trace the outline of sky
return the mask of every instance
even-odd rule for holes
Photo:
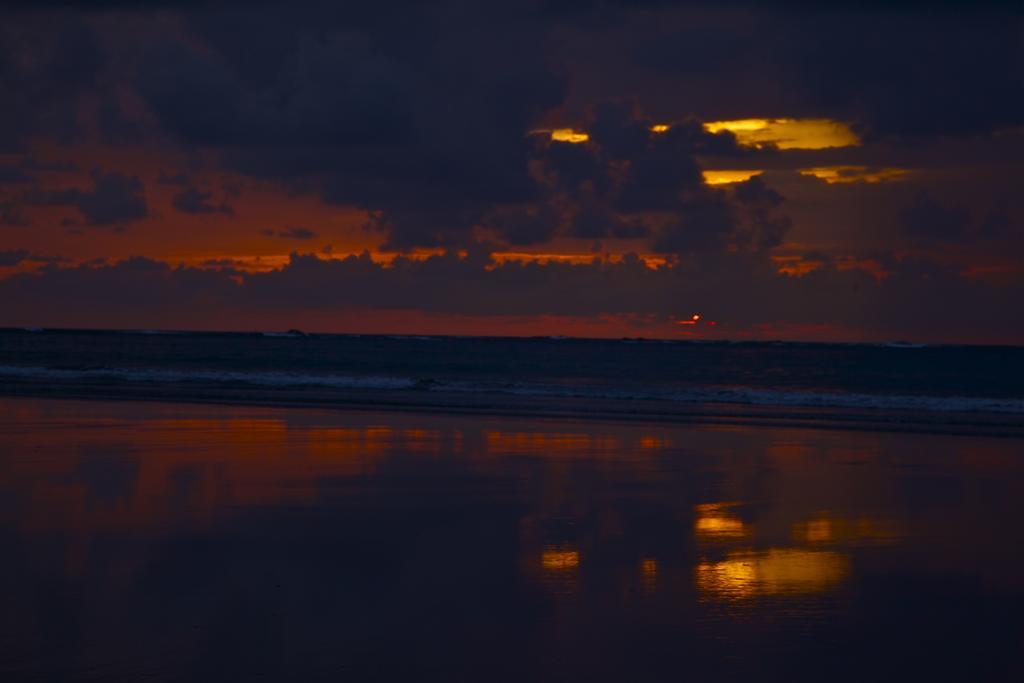
[[[530,0],[479,2],[204,2],[200,0],[59,2],[29,1],[0,4],[0,326],[261,330],[278,329],[363,333],[551,335],[1024,344],[1024,13],[1016,3],[978,2],[744,2]]]

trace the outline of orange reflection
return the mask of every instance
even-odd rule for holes
[[[728,513],[727,509],[730,504],[726,503],[710,503],[696,506],[697,516],[695,523],[695,531],[698,536],[706,540],[739,537],[746,535],[747,531],[742,520]]]
[[[650,558],[646,558],[641,561],[640,569],[642,586],[645,592],[653,592],[656,588],[658,572],[658,563],[656,559]]]
[[[556,595],[567,596],[576,593],[578,586],[578,577],[580,565],[580,553],[575,547],[562,545],[545,545],[540,556],[541,582],[547,590]]]
[[[703,562],[697,565],[695,573],[696,586],[703,597],[714,599],[745,599],[761,595],[794,593],[825,592],[841,582],[850,572],[849,561],[845,555],[833,552],[792,549],[771,549],[763,552],[743,552],[729,553],[725,560],[717,562]]]
[[[547,571],[560,571],[576,569],[579,565],[579,553],[575,550],[553,549],[546,549],[542,552],[541,559],[541,564],[543,569]]]
[[[854,520],[840,519],[824,515],[793,525],[792,532],[794,539],[810,543],[826,543],[867,540],[876,541],[891,541],[901,537],[905,534],[898,524],[888,521],[862,518]]]
[[[573,143],[581,143],[589,140],[589,134],[569,128],[562,129],[556,129],[551,131],[551,138],[553,141]]]
[[[577,454],[596,450],[605,451],[613,451],[621,448],[621,441],[615,437],[581,433],[510,432],[488,431],[485,435],[488,452],[494,454],[525,453],[558,454]]]
[[[672,444],[669,440],[652,436],[644,436],[639,439],[638,444],[639,448],[646,450],[660,450],[668,447]]]
[[[32,513],[24,518],[30,529],[71,528],[89,532],[102,529],[158,527],[172,519],[184,518],[203,523],[240,506],[309,502],[321,494],[315,482],[321,477],[366,475],[375,471],[379,459],[396,448],[408,452],[436,452],[442,439],[439,431],[420,429],[399,430],[373,425],[364,428],[306,427],[292,430],[284,419],[251,417],[239,409],[238,416],[219,419],[184,417],[103,421],[104,430],[93,429],[98,420],[66,421],[51,438],[77,442],[77,449],[67,457],[44,459],[18,459],[12,477],[32,484],[26,491]],[[95,471],[98,476],[122,481],[116,496],[97,494],[90,486],[88,473]],[[123,457],[104,456],[106,450],[121,443],[145,444],[145,452]],[[462,442],[456,438],[449,444],[458,447]],[[229,415],[236,410],[223,408]]]

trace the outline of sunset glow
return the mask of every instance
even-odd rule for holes
[[[1024,125],[988,111],[991,92],[1017,92],[1006,71],[971,80],[970,113],[924,96],[949,90],[904,73],[912,87],[867,87],[871,79],[903,64],[897,55],[880,68],[776,51],[735,51],[752,37],[732,36],[723,55],[697,68],[651,35],[650,55],[632,45],[615,68],[603,61],[631,43],[629,20],[598,41],[596,24],[585,22],[571,40],[540,15],[520,18],[536,30],[512,47],[486,32],[457,33],[481,42],[472,49],[442,30],[416,55],[400,51],[399,25],[383,24],[379,35],[353,27],[357,55],[346,63],[335,24],[313,30],[306,13],[280,44],[239,24],[239,43],[190,19],[170,33],[154,11],[138,8],[139,27],[125,28],[126,15],[64,4],[58,13],[82,28],[82,43],[70,43],[28,3],[15,3],[1,60],[9,123],[0,133],[0,317],[6,326],[149,326],[254,329],[279,325],[342,331],[426,328],[519,333],[699,336],[763,337],[770,330],[815,330],[821,341],[846,338],[1016,344],[1024,335],[1016,317],[1003,315],[1020,296],[1019,226],[1024,215],[1014,181]],[[926,299],[940,280],[966,320],[952,327]],[[747,7],[707,35],[711,42],[760,22]],[[690,23],[659,5],[644,15],[667,34]],[[676,306],[714,309],[715,321],[679,319]],[[799,53],[807,36],[788,24],[776,31]],[[67,63],[81,65],[71,86],[56,78]],[[276,16],[273,4],[260,4],[238,15]],[[825,308],[817,299],[826,290],[842,294]],[[540,59],[534,48],[563,45]],[[168,23],[192,13],[168,9]],[[930,288],[912,284],[927,271]],[[764,293],[766,299],[752,306],[750,292]],[[430,2],[413,14],[431,15]]]
[[[852,146],[860,144],[858,138],[846,123],[826,119],[748,119],[708,122],[703,125],[711,133],[726,131],[733,133],[741,144],[752,147],[771,145],[781,149],[821,149]]]
[[[759,175],[764,171],[758,170],[709,170],[702,171],[704,182],[709,185],[724,185],[742,182],[746,181],[753,177]]]
[[[911,172],[907,169],[893,168],[882,168],[874,169],[863,166],[835,166],[803,169],[799,170],[801,174],[818,178],[830,184],[843,183],[877,183],[905,180]]]
[[[0,681],[20,681],[570,681],[1001,681],[1022,680],[1024,465],[1024,73],[1021,2],[853,3],[578,0],[431,0],[427,2],[19,0],[0,3],[0,558]]]

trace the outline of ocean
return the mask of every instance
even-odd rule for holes
[[[297,332],[227,333],[190,332],[10,329],[0,331],[0,393],[15,394],[284,404],[391,407],[404,409],[681,420],[772,420],[896,428],[1016,430],[1024,423],[1024,347],[932,346],[902,343],[878,344],[682,341],[639,339],[524,338],[305,334]]]

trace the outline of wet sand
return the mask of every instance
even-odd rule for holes
[[[517,680],[656,681],[708,677],[725,680],[1024,680],[1019,654],[1024,645],[1024,439],[742,425],[704,425],[231,406],[0,398],[0,679],[19,680]]]

